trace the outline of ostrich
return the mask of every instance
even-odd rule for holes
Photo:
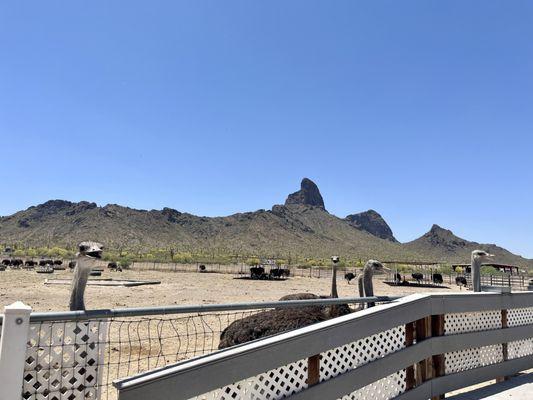
[[[419,283],[420,285],[420,283],[423,279],[423,274],[421,273],[412,273],[411,275],[413,279],[417,281],[417,283]]]
[[[394,281],[397,285],[398,284],[402,283],[403,280],[401,274],[397,272],[394,275]]]
[[[442,274],[438,273],[433,273],[432,275],[432,279],[433,283],[438,284],[442,284],[443,282],[443,278]]]
[[[472,283],[474,292],[481,292],[481,266],[484,261],[490,261],[490,257],[491,258],[495,256],[483,250],[473,250],[471,256],[471,263]]]
[[[355,280],[356,275],[354,273],[348,272],[347,274],[346,272],[344,277],[347,281],[349,285],[350,283],[354,278]]]
[[[379,271],[390,271],[388,268],[383,266],[383,264],[376,260],[368,260],[364,266],[362,275],[358,279],[359,293],[360,297],[373,297],[374,295],[373,284],[372,280],[374,272]],[[374,302],[367,303],[367,307],[371,307],[376,306]],[[363,303],[360,308],[360,309],[364,308]]]
[[[71,294],[69,306],[71,311],[85,310],[84,298],[84,294],[87,283],[88,277],[96,259],[100,259],[103,249],[102,244],[95,242],[83,242],[79,244],[79,251],[77,255],[77,261],[72,282],[71,290]]]
[[[347,304],[327,306],[312,306],[288,308],[280,308],[255,314],[233,322],[220,334],[220,342],[218,348],[222,349],[272,335],[299,328],[347,314],[352,312]],[[366,263],[361,282],[361,289],[369,296],[373,296],[372,277],[373,271],[383,269],[381,263],[372,260]],[[332,279],[331,296],[320,296],[310,293],[301,293],[284,296],[279,300],[303,300],[325,298],[334,298],[338,297],[336,285],[336,264],[334,260]]]
[[[460,286],[464,286],[466,287],[468,283],[466,277],[462,276],[458,276],[455,278],[456,284],[456,285],[462,287]]]

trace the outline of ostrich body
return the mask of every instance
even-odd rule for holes
[[[103,247],[100,243],[94,242],[83,242],[79,244],[79,251],[77,255],[77,261],[72,282],[69,309],[72,311],[76,311],[85,310],[84,295],[88,279],[88,277],[96,259],[100,259]]]
[[[411,275],[413,279],[417,281],[417,283],[419,283],[420,285],[420,283],[423,279],[423,274],[421,273],[412,273]]]
[[[233,322],[220,334],[220,342],[218,348],[222,349],[257,339],[310,325],[319,322],[351,313],[352,311],[347,304],[324,306],[312,306],[288,308],[280,308],[255,314]],[[373,271],[384,268],[378,261],[369,261],[361,277],[360,290],[367,291],[362,295],[373,296],[372,275]],[[337,298],[338,294],[336,289],[336,266],[334,263],[332,277],[331,296],[320,296],[310,293],[301,293],[284,296],[279,301]]]
[[[347,281],[349,285],[350,284],[351,280],[355,279],[356,275],[354,273],[350,272],[348,273],[346,273],[344,277]]]
[[[474,250],[471,255],[471,268],[473,291],[476,292],[481,292],[481,266],[484,261],[490,261],[490,257],[491,258],[495,256],[483,250]]]
[[[295,307],[291,308],[279,308],[255,314],[233,322],[227,327],[223,331],[220,336],[220,342],[218,348],[221,349],[244,343],[257,339],[310,325],[319,322],[350,313],[352,311],[347,304],[339,304],[341,305]],[[325,298],[338,298],[336,282],[336,262],[334,262],[333,267],[331,290],[330,296],[321,296],[311,293],[300,293],[283,296],[279,299],[280,301],[301,300],[307,300]]]

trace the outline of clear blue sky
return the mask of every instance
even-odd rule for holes
[[[306,175],[319,185],[329,211],[340,216],[372,208],[382,213],[400,240],[409,241],[427,231],[435,222],[468,239],[499,244],[533,258],[533,1],[504,1],[157,1],[25,2],[9,0],[0,4],[0,134],[2,141],[1,181],[4,191],[0,201],[0,216],[55,198],[124,204],[135,208],[158,209],[167,206],[196,214],[214,216],[269,207],[284,200],[287,194],[298,189],[300,179]]]

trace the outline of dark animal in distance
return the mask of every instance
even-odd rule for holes
[[[11,261],[11,265],[13,268],[17,268],[21,267],[24,263],[22,259],[15,259]]]
[[[37,262],[32,260],[29,260],[25,261],[25,266],[27,266],[32,267],[37,265]]]
[[[432,280],[434,284],[442,284],[443,282],[443,278],[442,274],[438,273],[433,273],[432,276]]]
[[[2,260],[2,265],[6,266],[10,266],[11,264],[11,260],[7,259]]]
[[[462,276],[457,276],[455,279],[456,285],[461,286],[462,286],[466,287],[468,283],[466,277]]]
[[[344,276],[345,280],[347,280],[348,284],[349,283],[357,276],[353,273],[349,272],[344,274],[346,275]]]
[[[395,273],[394,278],[394,282],[397,283],[401,283],[403,281],[402,277],[399,273]]]
[[[53,263],[55,265],[62,265],[63,263],[63,261],[61,260],[54,260]]]
[[[120,272],[122,272],[122,268],[116,263],[118,262],[110,262],[107,267],[112,270]]]
[[[199,272],[206,272],[206,266],[202,264],[203,265],[199,265]]]
[[[421,273],[412,273],[411,275],[413,279],[417,281],[417,283],[420,283],[423,279],[423,274]]]
[[[290,275],[290,270],[287,268],[272,268],[269,273],[270,278],[276,278],[289,277]]]
[[[266,277],[265,271],[264,267],[258,266],[253,266],[255,267],[250,267],[250,271],[251,279],[265,279]]]
[[[70,269],[74,269],[76,266],[76,261],[70,261],[68,265],[69,270]]]

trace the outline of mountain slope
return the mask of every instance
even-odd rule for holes
[[[341,219],[327,212],[318,188],[311,180],[303,179],[300,191],[291,194],[284,205],[276,205],[270,210],[261,210],[222,217],[200,217],[168,208],[161,210],[138,210],[113,204],[100,207],[93,203],[52,200],[5,217],[0,217],[0,243],[7,244],[21,243],[27,246],[55,245],[72,247],[81,240],[97,240],[112,248],[166,248],[171,246],[183,250],[209,250],[216,249],[226,253],[252,254],[256,255],[314,257],[325,258],[335,254],[363,259],[374,258],[383,260],[468,261],[470,252],[476,248],[484,248],[498,255],[498,261],[526,266],[533,265],[533,261],[522,258],[494,245],[482,245],[464,240],[437,226],[417,240],[405,244],[397,243],[390,228],[379,214],[372,210]]]
[[[514,254],[505,249],[494,244],[484,244],[468,241],[454,235],[452,231],[445,229],[435,224],[431,227],[430,231],[419,238],[403,245],[408,251],[427,255],[428,259],[438,259],[456,262],[468,262],[472,251],[476,249],[482,249],[496,255],[495,261],[501,263],[506,263],[524,266],[533,266],[533,261]]]

